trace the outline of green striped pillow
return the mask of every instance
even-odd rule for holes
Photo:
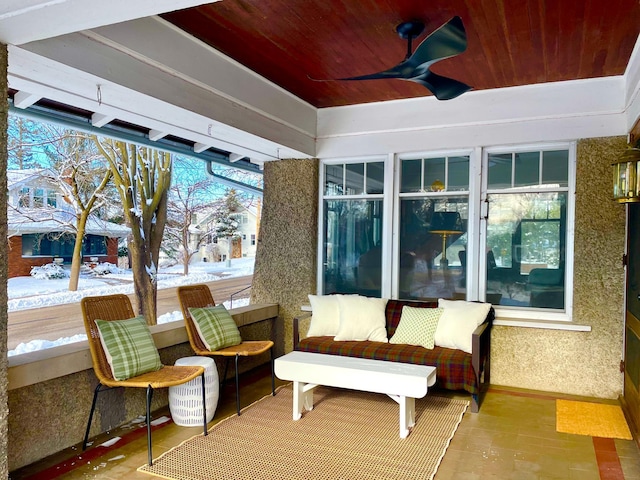
[[[214,351],[223,348],[240,344],[242,341],[239,331],[232,317],[223,305],[218,305],[213,307],[197,308],[188,308],[201,339],[205,345],[210,351]]]
[[[131,319],[114,321],[96,320],[100,338],[107,360],[110,365],[114,380],[125,380],[145,373],[159,370],[162,366],[158,352],[147,324],[143,316],[139,316]]]

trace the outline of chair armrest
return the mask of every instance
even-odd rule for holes
[[[300,321],[308,319],[312,316],[312,312],[307,312],[299,316],[293,318],[293,350],[297,349],[300,339],[300,334],[299,325]]]

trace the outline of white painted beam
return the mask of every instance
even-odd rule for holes
[[[211,145],[206,144],[198,142],[197,141],[194,145],[193,149],[195,153],[201,153],[203,152],[211,147]]]
[[[163,138],[169,134],[166,132],[154,129],[151,129],[148,134],[149,139],[152,141],[157,141]]]
[[[434,97],[321,109],[318,116],[317,157],[323,158],[368,155],[392,152],[400,153],[434,151],[444,149],[469,148],[510,144],[573,140],[581,138],[626,135],[625,83],[622,76],[610,77],[469,92],[451,101],[438,101]]]
[[[110,0],[106,2],[102,0],[3,0],[0,4],[0,42],[7,44],[18,45],[83,30],[191,7],[213,2],[209,0]]]
[[[102,127],[110,122],[116,118],[116,117],[112,115],[108,115],[96,112],[92,114],[91,118],[91,122],[94,127]]]
[[[219,123],[281,145],[283,151],[302,152],[302,157],[314,156],[317,109],[234,61],[157,17],[153,17],[55,38],[25,46],[28,50],[102,79],[128,88],[214,120],[212,136],[225,139],[234,144],[242,144],[243,140],[220,135]],[[225,150],[242,153],[234,148]],[[287,155],[282,158],[301,158]]]
[[[86,110],[112,115],[121,120],[189,140],[210,145],[220,150],[231,151],[261,161],[274,160],[280,158],[308,158],[307,154],[291,149],[267,139],[256,136],[168,102],[152,97],[40,56],[15,46],[9,46],[9,65],[8,80],[10,88],[32,92],[46,98]],[[102,96],[100,105],[96,97],[96,87],[99,83],[101,86]],[[209,133],[212,125],[217,135],[213,138]]]
[[[34,104],[42,98],[42,96],[34,94],[24,91],[18,91],[14,96],[14,106],[23,109],[28,107]]]
[[[632,53],[624,75],[625,81],[627,113],[627,123],[629,132],[640,118],[640,35],[639,35]]]
[[[232,163],[236,162],[243,158],[245,158],[245,156],[240,154],[234,153],[230,153],[229,156],[229,161]]]

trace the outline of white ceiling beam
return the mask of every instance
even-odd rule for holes
[[[18,91],[14,96],[14,106],[18,108],[24,109],[29,107],[34,104],[43,97],[40,95],[34,94],[24,91]]]
[[[256,136],[168,102],[133,90],[30,52],[20,47],[9,46],[9,64],[8,81],[11,89],[29,91],[51,100],[93,112],[97,110],[106,115],[112,115],[120,120],[195,142],[199,142],[224,151],[232,151],[261,161],[278,159],[282,153],[282,158],[308,158],[308,154],[286,148],[281,144],[265,138]],[[102,99],[100,105],[96,97],[96,87],[101,84]],[[216,132],[215,136],[211,136],[210,132]]]
[[[201,153],[211,147],[212,146],[204,143],[196,142],[194,145],[193,149],[195,153]]]
[[[148,134],[149,139],[152,141],[157,141],[163,138],[169,134],[166,132],[155,129],[151,129]]]
[[[0,42],[7,44],[17,45],[93,28],[192,7],[212,2],[212,0],[111,0],[107,3],[103,0],[3,0],[0,4]]]
[[[245,158],[245,156],[240,154],[234,153],[230,153],[229,156],[229,161],[232,163],[236,162],[243,158]]]
[[[110,122],[116,118],[116,117],[112,115],[108,115],[96,112],[92,114],[91,118],[91,122],[94,127],[98,127],[98,128],[102,127]]]

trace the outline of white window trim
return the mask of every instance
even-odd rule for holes
[[[439,198],[449,196],[468,196],[468,232],[474,232],[475,228],[471,227],[478,215],[478,207],[472,200],[473,192],[478,192],[477,187],[472,184],[480,162],[476,161],[478,149],[460,149],[454,150],[425,151],[399,154],[393,158],[394,180],[392,193],[393,201],[393,239],[391,260],[393,264],[391,279],[392,281],[390,298],[397,299],[399,294],[399,262],[394,260],[399,258],[400,200],[404,198],[423,198],[431,196]],[[409,160],[447,157],[459,157],[462,156],[469,156],[469,169],[470,181],[468,190],[436,192],[422,192],[400,193],[400,165],[403,160]],[[469,288],[470,279],[467,275],[467,292]],[[448,183],[448,177],[445,177],[445,187]],[[444,168],[449,168],[447,163]],[[469,233],[467,233],[468,238],[471,238]]]
[[[573,323],[573,296],[576,162],[577,141],[484,147],[464,149],[425,151],[380,156],[320,159],[318,225],[317,280],[318,294],[324,294],[323,290],[324,200],[331,198],[349,199],[364,198],[383,198],[383,224],[382,245],[383,251],[391,251],[391,255],[383,255],[381,294],[386,298],[397,298],[399,266],[396,260],[399,255],[399,221],[400,179],[399,167],[401,160],[408,159],[462,156],[469,155],[469,201],[468,238],[477,240],[467,242],[467,261],[470,269],[467,276],[467,299],[472,300],[483,298],[486,293],[486,280],[483,273],[486,269],[486,256],[480,254],[486,247],[486,218],[487,172],[488,154],[554,150],[569,150],[568,187],[557,190],[567,191],[567,232],[566,245],[565,310],[561,312],[542,309],[495,306],[496,316],[495,325],[576,331],[591,331],[591,326]],[[384,170],[385,177],[383,194],[328,196],[324,196],[325,165],[382,161],[385,165]],[[508,193],[514,193],[519,189],[512,189]]]
[[[549,328],[556,323],[559,327],[572,321],[573,312],[574,239],[575,219],[576,155],[577,142],[550,143],[510,146],[488,147],[483,149],[482,168],[484,172],[488,171],[488,154],[515,153],[535,151],[568,150],[568,186],[552,190],[567,192],[567,220],[565,268],[565,310],[561,312],[541,309],[495,306],[496,320],[497,325],[523,326],[529,323],[534,328]],[[481,196],[483,203],[489,193],[496,193],[541,192],[545,188],[533,189],[507,189],[503,190],[487,189],[488,174],[482,178],[482,187]],[[479,298],[484,298],[486,291],[486,279],[484,275],[486,268],[486,258],[480,257],[478,264],[477,281],[479,288]],[[480,246],[479,251],[484,251],[486,247],[486,218],[482,218],[479,238]]]
[[[317,237],[318,241],[317,256],[317,269],[316,282],[318,295],[326,294],[324,290],[324,224],[324,201],[328,199],[341,200],[366,199],[371,200],[379,199],[383,201],[382,234],[382,249],[391,244],[391,210],[388,204],[390,204],[387,193],[392,185],[393,175],[393,155],[378,156],[320,159],[319,172],[318,196],[319,200],[318,217],[318,228]],[[384,181],[382,194],[340,195],[325,195],[324,191],[325,181],[325,165],[365,163],[374,163],[377,162],[384,162]],[[381,291],[382,297],[387,297],[390,290],[390,260],[383,255],[382,262],[382,276]],[[388,173],[391,167],[391,174]]]

